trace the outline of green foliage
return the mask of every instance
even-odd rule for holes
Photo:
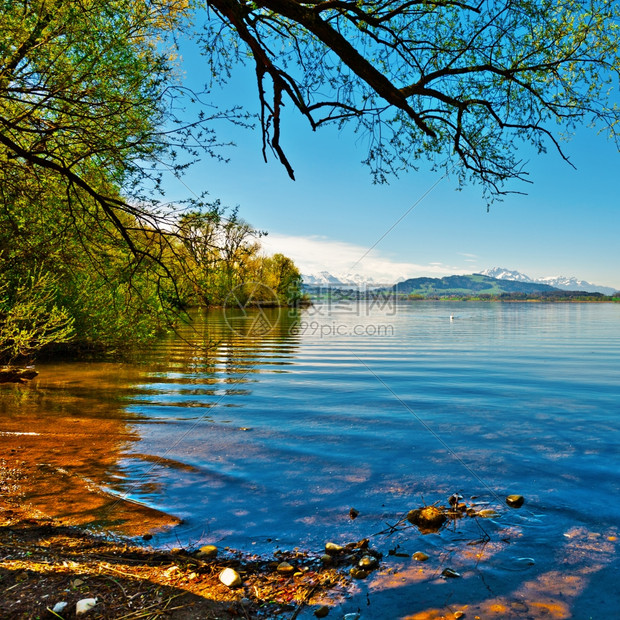
[[[55,298],[57,282],[48,274],[33,273],[28,280],[11,291],[8,283],[0,284],[0,363],[8,365],[17,362],[29,362],[38,351],[47,346],[70,341],[74,334],[73,319],[65,309],[57,305]]]
[[[616,99],[620,64],[620,5],[614,0],[484,0],[480,2],[390,1],[361,0],[354,2],[302,0],[209,0],[211,28],[204,37],[205,55],[228,67],[235,61],[250,57],[256,65],[265,139],[293,176],[293,171],[280,145],[280,112],[289,100],[314,128],[327,123],[352,124],[356,133],[366,136],[367,160],[378,183],[425,160],[464,182],[473,178],[494,195],[501,193],[506,182],[513,179],[527,180],[527,172],[518,151],[519,143],[529,143],[541,151],[551,148],[563,152],[559,140],[562,133],[584,124],[595,124],[617,141],[620,112]],[[240,38],[251,54],[230,54]],[[222,30],[221,21],[234,27]]]
[[[182,249],[179,253],[179,259],[186,267],[180,281],[191,284],[191,293],[186,293],[185,302],[209,306],[226,304],[231,296],[243,304],[250,300],[255,303],[294,305],[302,298],[300,273],[291,259],[279,254],[269,257],[261,255],[260,237],[265,234],[256,230],[239,218],[235,209],[229,217],[224,217],[224,210],[218,201],[206,212],[191,212],[184,215],[179,222],[179,235],[183,243]]]
[[[89,0],[79,3],[62,0],[0,2],[0,215],[1,359],[29,358],[48,346],[64,343],[81,349],[120,350],[145,342],[174,323],[179,306],[195,302],[198,289],[206,303],[218,303],[243,275],[258,249],[246,241],[255,231],[235,217],[224,223],[216,208],[178,220],[173,207],[159,204],[149,193],[160,189],[162,167],[179,174],[187,163],[177,160],[180,147],[191,157],[215,154],[212,121],[226,112],[209,116],[202,112],[196,122],[183,123],[175,115],[185,96],[175,77],[173,37],[186,26],[191,4],[182,0]],[[205,242],[210,220],[216,225],[217,269],[212,273],[208,251],[201,257],[191,231],[200,230],[200,243]]]

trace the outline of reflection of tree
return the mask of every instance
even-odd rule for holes
[[[189,467],[158,450],[152,453],[137,446],[149,428],[137,426],[141,422],[149,422],[152,414],[150,407],[169,408],[171,418],[180,414],[195,417],[198,410],[200,422],[210,422],[205,412],[217,407],[224,395],[228,407],[237,399],[250,393],[247,389],[235,389],[235,385],[248,384],[263,364],[284,364],[294,355],[297,339],[289,334],[297,316],[274,309],[264,309],[272,330],[262,338],[254,332],[236,334],[228,327],[221,310],[198,314],[184,332],[164,338],[151,351],[146,351],[131,364],[70,364],[49,366],[41,379],[26,390],[11,388],[4,391],[0,404],[1,433],[7,468],[19,467],[25,475],[20,482],[23,498],[45,513],[76,523],[118,525],[129,531],[163,526],[176,520],[141,505],[123,500],[124,492],[130,497],[162,497],[166,478],[161,472],[183,471]]]

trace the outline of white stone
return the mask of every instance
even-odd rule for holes
[[[76,615],[80,615],[88,612],[97,605],[97,598],[86,598],[88,599],[83,599],[77,602],[76,607]]]
[[[233,569],[229,568],[225,568],[219,575],[219,579],[221,583],[228,587],[233,587],[241,585],[242,581],[240,575]]]
[[[60,613],[68,606],[68,602],[57,602],[51,610],[55,613]]]

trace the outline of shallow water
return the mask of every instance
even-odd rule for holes
[[[423,536],[414,528],[372,538],[375,547],[409,554],[424,549],[432,558],[423,565],[394,555],[341,609],[345,612],[361,609],[368,617],[402,618],[463,609],[469,617],[615,618],[620,600],[617,584],[620,477],[620,304],[444,303],[422,302],[396,305],[337,304],[316,306],[300,312],[271,310],[235,317],[218,310],[199,316],[180,336],[168,336],[131,364],[41,364],[41,376],[26,389],[5,390],[0,397],[4,445],[53,468],[62,454],[64,475],[90,480],[113,498],[88,509],[90,522],[109,525],[124,518],[116,497],[125,497],[182,520],[180,524],[155,536],[154,544],[191,545],[207,542],[260,552],[297,546],[317,550],[328,540],[347,542],[375,534],[423,503],[444,502],[454,492],[498,510],[498,519],[466,519],[438,533]],[[80,503],[65,500],[60,508],[48,497],[58,476],[51,476],[35,498],[50,512],[78,512]],[[503,500],[508,493],[523,493],[527,502],[520,510],[508,509]],[[448,566],[462,574],[462,579],[440,579],[441,570]],[[189,343],[207,340],[213,344],[206,355]],[[45,441],[36,443],[18,432],[36,432]],[[361,514],[354,522],[347,514],[353,505]],[[54,448],[43,457],[41,446],[47,444]]]

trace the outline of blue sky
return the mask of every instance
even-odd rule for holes
[[[353,271],[384,281],[406,277],[433,276],[476,272],[495,265],[518,270],[533,277],[556,275],[571,276],[620,289],[620,197],[617,189],[620,153],[604,136],[583,128],[565,147],[577,169],[570,168],[553,150],[544,156],[523,148],[532,184],[515,184],[512,188],[527,192],[527,196],[511,195],[487,209],[480,188],[473,186],[456,192],[456,181],[431,172],[423,161],[418,172],[408,173],[386,185],[373,185],[369,169],[359,162],[365,157],[364,147],[352,132],[338,133],[333,127],[314,132],[291,109],[282,122],[283,145],[295,170],[297,181],[290,181],[285,170],[272,156],[267,164],[262,159],[260,131],[235,128],[224,122],[217,126],[219,137],[236,141],[236,147],[222,150],[230,160],[229,164],[206,159],[196,164],[179,183],[171,176],[167,181],[168,201],[207,190],[212,199],[220,198],[225,205],[240,205],[240,215],[257,228],[270,232],[262,243],[269,252],[281,251],[294,259],[304,274],[325,270],[341,275]],[[257,109],[256,87],[251,70],[238,70],[224,89],[215,88],[208,97],[216,106],[244,105],[250,112]],[[181,67],[189,85],[199,85],[206,66],[185,48]],[[379,242],[383,234],[416,203],[412,211]]]

